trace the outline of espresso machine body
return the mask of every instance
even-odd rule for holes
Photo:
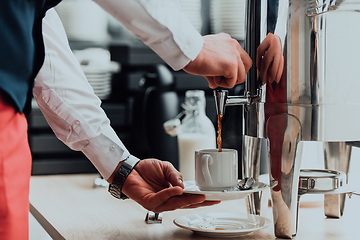
[[[241,97],[228,96],[222,92],[214,93],[218,114],[225,114],[225,106],[244,105],[244,128],[242,164],[244,177],[259,177],[260,139],[267,139],[267,144],[270,178],[278,181],[278,185],[271,190],[275,236],[282,238],[291,238],[296,235],[298,224],[297,220],[299,199],[303,192],[299,194],[299,182],[302,147],[304,141],[321,141],[324,145],[325,168],[348,172],[351,153],[351,141],[355,146],[360,139],[360,129],[357,125],[360,114],[360,83],[357,59],[360,54],[360,46],[357,41],[360,37],[360,0],[247,0],[247,27],[245,49],[253,60],[253,66],[249,71],[245,85],[246,95]],[[256,68],[256,60],[257,48],[270,32],[280,38],[284,63],[284,70],[279,83],[262,83]],[[327,194],[325,198],[325,215],[332,217],[340,217],[344,210],[345,194],[331,196]],[[260,193],[250,195],[248,202],[248,212],[254,214],[260,214]],[[334,202],[334,196],[341,200]]]
[[[263,0],[261,1],[249,1],[248,6],[261,4],[261,6],[254,6],[260,13],[256,13],[259,18],[251,24],[247,31],[253,31],[258,34],[247,34],[251,37],[255,35],[261,39],[247,38],[247,46],[250,52],[256,52],[257,44],[261,42],[266,36],[270,32],[278,36],[281,40],[284,58],[284,72],[280,83],[276,84],[273,88],[268,85],[264,88],[263,98],[256,108],[256,112],[261,112],[260,108],[264,105],[264,115],[259,117],[260,123],[252,127],[250,123],[246,127],[246,135],[257,137],[266,138],[266,125],[267,115],[271,115],[274,109],[284,109],[284,111],[297,117],[302,124],[302,141],[322,141],[327,142],[350,141],[359,141],[360,129],[356,127],[360,114],[360,98],[358,92],[360,86],[358,64],[358,57],[360,53],[360,46],[358,42],[360,31],[358,24],[360,20],[360,1],[356,0],[344,1],[316,1],[294,0],[290,1],[278,0]],[[256,70],[254,66],[247,79],[250,94],[256,94],[260,81],[256,75]]]
[[[351,147],[345,143],[351,141],[360,141],[360,129],[357,125],[360,114],[360,98],[358,92],[360,88],[359,73],[357,65],[357,57],[360,53],[360,47],[357,40],[360,36],[360,29],[357,25],[360,21],[360,0],[341,1],[269,0],[267,1],[248,1],[248,14],[254,14],[256,19],[248,30],[256,33],[249,33],[248,44],[261,43],[269,32],[279,37],[282,45],[284,61],[284,71],[280,82],[276,84],[267,84],[261,88],[254,68],[247,79],[248,91],[253,98],[260,88],[262,89],[261,100],[249,107],[246,120],[244,148],[248,149],[247,145],[254,145],[258,138],[266,138],[268,143],[268,152],[271,178],[278,180],[279,185],[272,190],[272,198],[275,236],[289,238],[295,236],[297,231],[297,214],[300,195],[298,191],[302,148],[302,141],[324,141],[324,151],[325,167],[348,172],[351,153]],[[325,195],[325,215],[333,217],[340,217],[344,210],[345,194],[341,194],[339,202],[333,200],[335,195]],[[257,161],[249,158],[257,155],[248,150],[250,152],[243,160],[243,164],[247,165],[250,173],[257,172],[251,168],[256,167]],[[256,195],[252,201],[253,211],[258,211],[256,204]],[[251,36],[261,38],[252,41]],[[249,48],[249,52],[253,53],[257,50]],[[336,213],[332,209],[339,209]]]

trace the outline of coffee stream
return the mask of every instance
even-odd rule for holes
[[[217,132],[218,134],[217,138],[218,152],[222,152],[221,144],[222,142],[221,133],[222,125],[221,127],[221,122],[223,115],[218,115],[218,128]]]

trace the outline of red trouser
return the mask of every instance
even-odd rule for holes
[[[23,240],[28,239],[28,225],[29,203],[29,184],[31,173],[31,155],[28,143],[27,128],[27,122],[24,115],[15,111],[13,107],[6,103],[1,97],[0,91],[0,240]]]

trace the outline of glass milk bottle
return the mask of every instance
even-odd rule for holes
[[[205,93],[201,90],[188,90],[185,95],[185,104],[182,105],[185,110],[185,116],[180,127],[177,132],[179,156],[179,171],[182,173],[184,181],[195,179],[195,162],[194,158],[196,150],[203,149],[216,149],[216,135],[214,126],[210,119],[206,115],[205,110],[206,104]]]

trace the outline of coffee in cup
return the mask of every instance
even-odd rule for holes
[[[235,186],[238,182],[238,154],[237,150],[233,149],[224,149],[220,152],[216,149],[204,149],[195,151],[195,181],[200,190],[205,191],[216,191],[227,190]]]

